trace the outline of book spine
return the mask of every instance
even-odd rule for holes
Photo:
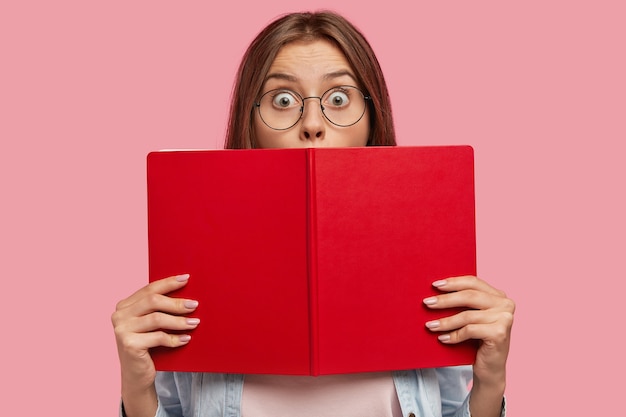
[[[316,200],[315,196],[316,192],[315,153],[314,149],[308,149],[306,153],[307,205],[307,263],[309,295],[309,325],[310,333],[309,337],[310,343],[310,374],[315,376],[319,374],[318,317],[318,301],[317,297],[318,293],[317,282],[317,264],[316,207]]]

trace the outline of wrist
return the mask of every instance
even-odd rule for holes
[[[503,393],[506,383],[506,368],[504,367],[496,369],[482,370],[474,366],[473,369],[473,387],[482,387],[486,389],[502,390]]]
[[[472,390],[477,390],[489,392],[496,394],[503,395],[505,391],[506,385],[506,378],[504,374],[500,375],[491,375],[486,378],[478,378],[475,376],[472,383]]]
[[[123,360],[120,357],[121,384],[123,390],[136,391],[140,392],[153,389],[156,376],[156,371],[152,362],[129,360]]]
[[[474,381],[469,398],[470,415],[473,417],[501,417],[504,406],[505,381],[491,381],[486,383]]]
[[[158,405],[158,400],[154,384],[148,389],[134,389],[130,387],[122,387],[122,409],[125,417],[153,417],[156,413]]]

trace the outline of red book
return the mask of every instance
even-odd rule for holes
[[[476,344],[472,342],[454,346],[443,345],[425,326],[426,321],[450,315],[455,311],[429,311],[421,300],[438,292],[430,283],[446,277],[476,273],[473,149],[468,146],[440,147],[391,147],[151,152],[147,157],[148,201],[149,280],[185,273],[192,275],[188,285],[173,296],[197,299],[200,305],[192,315],[201,319],[188,345],[175,349],[157,348],[151,352],[158,370],[315,375],[422,368],[474,363]]]

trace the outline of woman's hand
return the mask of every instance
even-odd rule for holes
[[[515,303],[503,292],[474,276],[461,276],[433,282],[433,286],[444,293],[424,299],[424,303],[431,309],[460,308],[468,309],[456,314],[426,323],[428,329],[439,333],[439,339],[442,343],[454,344],[471,339],[481,340],[473,367],[474,377],[472,400],[479,394],[481,401],[474,401],[473,405],[494,403],[494,413],[476,412],[471,414],[479,416],[491,414],[499,416],[499,408],[506,381],[506,365],[510,344],[510,338],[515,308]],[[482,396],[490,392],[489,399]],[[499,405],[495,414],[495,404]]]
[[[196,308],[198,303],[192,300],[173,298],[165,295],[186,285],[189,275],[185,274],[167,278],[152,282],[117,304],[116,309],[111,318],[115,333],[122,376],[122,399],[128,416],[142,415],[135,410],[147,411],[148,415],[156,410],[156,394],[154,390],[156,371],[148,349],[155,347],[162,346],[175,348],[187,344],[190,339],[190,335],[167,333],[171,330],[180,331],[193,330],[199,323],[198,319],[180,316],[193,312]]]

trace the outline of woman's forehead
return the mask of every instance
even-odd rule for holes
[[[340,49],[329,41],[321,39],[310,41],[299,41],[290,43],[282,47],[276,56],[269,69],[267,78],[280,78],[288,80],[297,81],[304,78],[311,79],[318,79],[322,81],[329,78],[335,78],[339,76],[346,75],[350,76],[354,79],[354,74],[346,57]]]

